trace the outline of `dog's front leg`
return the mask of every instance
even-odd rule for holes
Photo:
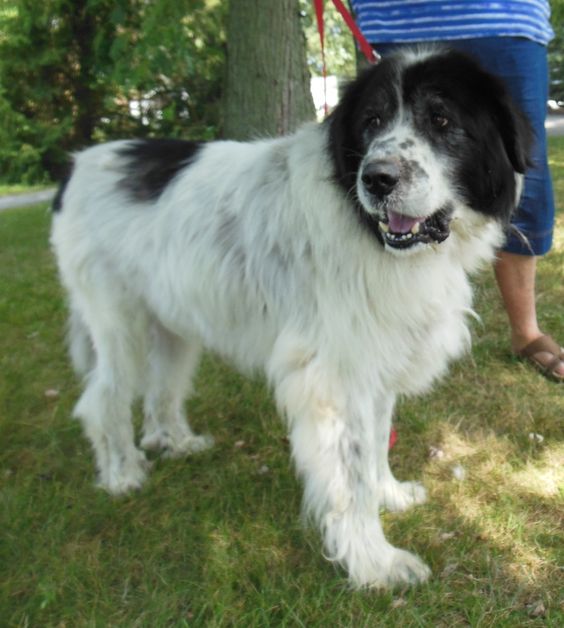
[[[277,399],[290,421],[290,437],[293,455],[298,471],[304,482],[304,510],[315,519],[322,531],[326,551],[330,559],[339,563],[346,569],[353,584],[358,587],[390,587],[398,584],[415,583],[426,580],[430,573],[428,567],[412,554],[392,546],[385,538],[379,518],[380,497],[377,483],[379,470],[388,464],[377,459],[384,454],[376,439],[388,438],[389,425],[379,432],[375,429],[374,404],[372,398],[363,403],[360,395],[339,394],[339,382],[322,374],[312,361],[306,366],[284,376],[277,386]]]

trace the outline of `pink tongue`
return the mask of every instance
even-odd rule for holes
[[[413,226],[423,221],[423,218],[416,218],[400,214],[392,211],[388,211],[389,229],[394,232],[404,234],[410,232]]]

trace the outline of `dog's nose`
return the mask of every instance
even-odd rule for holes
[[[361,177],[363,183],[367,191],[375,195],[383,197],[389,195],[399,182],[400,176],[400,167],[397,161],[389,159],[384,160],[376,160],[369,163],[364,167]]]

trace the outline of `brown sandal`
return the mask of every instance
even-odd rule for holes
[[[559,382],[564,382],[564,377],[556,373],[556,368],[560,362],[564,362],[564,351],[549,335],[544,335],[529,344],[516,354],[516,356],[532,364],[544,375],[551,380]],[[544,363],[533,356],[541,352],[545,352],[549,353],[554,357],[548,363]]]

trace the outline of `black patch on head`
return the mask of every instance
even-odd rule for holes
[[[516,205],[515,173],[524,173],[529,166],[533,135],[529,122],[512,101],[502,81],[484,70],[469,56],[444,48],[412,63],[401,54],[389,56],[353,81],[346,90],[339,104],[325,122],[329,127],[329,151],[333,162],[335,179],[353,203],[362,221],[382,241],[375,219],[363,209],[356,195],[356,185],[359,166],[371,141],[387,130],[398,110],[400,97],[406,114],[411,117],[417,135],[425,138],[438,153],[445,155],[453,166],[454,187],[462,192],[468,205],[474,209],[507,222]],[[407,149],[412,140],[407,139],[400,148]]]
[[[157,200],[169,184],[180,171],[190,165],[196,158],[203,145],[203,142],[196,142],[172,139],[144,139],[134,141],[118,151],[118,155],[125,159],[123,170],[125,175],[120,181],[119,185],[130,194],[134,201],[141,202],[149,202]]]
[[[508,222],[516,204],[515,172],[523,174],[530,164],[530,153],[533,142],[533,133],[529,121],[512,101],[502,80],[483,70],[475,60],[463,53],[446,49],[406,68],[402,78],[403,100],[412,113],[417,130],[429,141],[435,150],[448,155],[454,165],[455,186],[462,192],[468,205],[478,211],[498,218],[503,222]]]

